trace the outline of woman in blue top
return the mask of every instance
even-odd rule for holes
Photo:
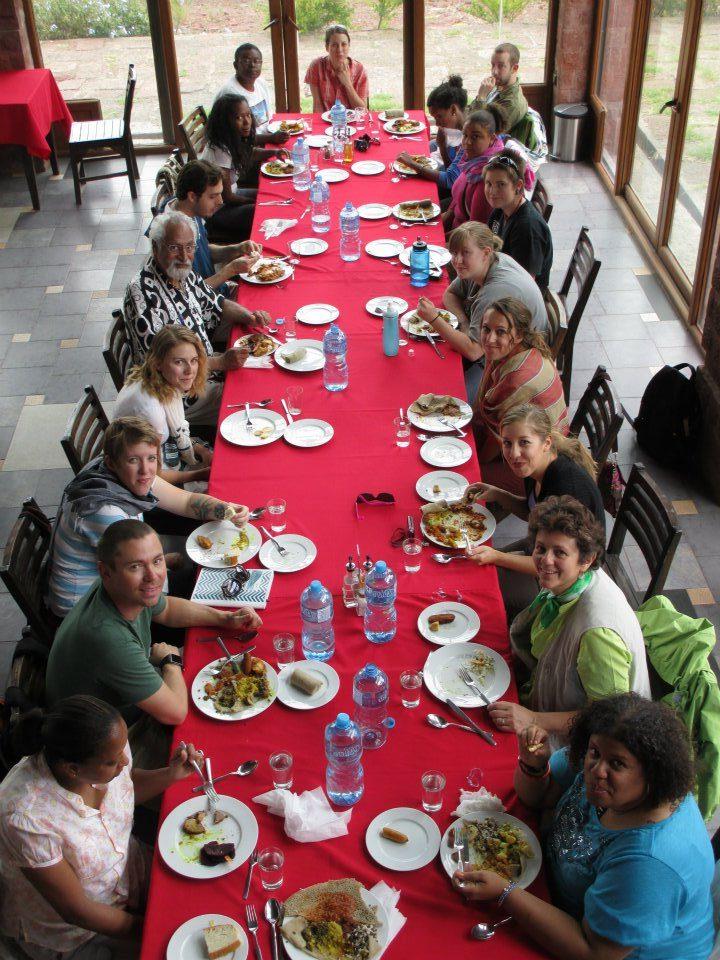
[[[680,718],[667,706],[630,693],[594,701],[578,715],[572,729],[569,748],[550,755],[547,732],[533,725],[519,736],[519,756],[514,785],[520,800],[530,808],[552,810],[552,822],[545,840],[545,860],[555,907],[490,871],[457,872],[452,882],[469,900],[496,901],[521,928],[553,954],[567,960],[708,960],[714,937],[710,889],[714,866],[710,839],[691,791],[694,779],[690,742]]]

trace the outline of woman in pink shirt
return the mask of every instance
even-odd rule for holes
[[[325,35],[325,45],[328,55],[314,59],[307,70],[304,80],[310,87],[313,99],[313,113],[320,113],[329,110],[338,98],[347,108],[363,108],[368,106],[369,87],[367,75],[361,63],[349,57],[350,41],[348,29],[341,24],[334,24],[327,28]]]
[[[505,115],[503,109],[494,104],[488,104],[485,108],[475,111],[469,115],[464,125],[461,149],[464,154],[458,161],[461,172],[452,187],[450,207],[443,215],[443,222],[447,232],[468,221],[486,223],[492,210],[485,196],[483,180],[483,170],[488,161],[503,149],[503,143],[500,137],[505,125]]]

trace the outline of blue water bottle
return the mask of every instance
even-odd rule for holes
[[[366,610],[364,616],[364,628],[366,636],[372,643],[381,644],[389,642],[395,635],[397,628],[397,613],[395,606],[397,591],[397,583],[395,575],[383,560],[378,560],[366,576],[365,587]]]
[[[347,341],[343,331],[333,322],[323,338],[323,350],[325,361],[323,372],[323,380],[325,388],[331,392],[337,392],[346,389],[348,385],[349,375],[347,360]]]
[[[353,682],[354,719],[361,732],[363,749],[378,749],[386,742],[388,729],[394,727],[395,721],[387,716],[389,697],[389,681],[386,673],[375,664],[369,663],[355,675]]]
[[[385,355],[389,357],[394,357],[398,355],[399,349],[399,325],[397,308],[392,301],[388,301],[383,314],[383,350]]]
[[[419,237],[418,237],[411,249],[409,260],[410,262],[411,285],[415,287],[422,287],[426,286],[429,280],[430,262],[428,244]]]
[[[313,580],[301,595],[301,608],[302,628],[301,639],[303,652],[306,659],[325,661],[331,659],[335,651],[335,642],[333,624],[333,601],[332,596],[319,580]]]
[[[360,730],[346,713],[339,713],[335,721],[325,727],[325,750],[327,762],[326,771],[326,792],[331,802],[339,806],[350,806],[358,802],[364,792],[364,773],[361,761],[363,748]]]
[[[341,259],[348,262],[357,261],[360,257],[360,220],[358,212],[351,202],[347,201],[340,214],[340,227],[341,231],[340,254]]]
[[[296,191],[303,191],[309,189],[311,181],[309,148],[305,144],[303,137],[299,137],[296,141],[291,152],[291,157],[293,165],[293,186]]]
[[[330,231],[330,218],[329,201],[330,191],[328,185],[318,172],[310,188],[311,224],[312,230],[317,233],[324,233]]]

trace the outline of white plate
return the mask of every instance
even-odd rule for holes
[[[227,818],[204,834],[193,837],[182,832],[182,824],[188,818],[207,808],[207,799],[200,794],[182,803],[170,812],[160,827],[157,844],[159,852],[166,865],[180,875],[194,879],[213,879],[233,872],[247,860],[255,848],[258,837],[258,824],[252,811],[243,803],[232,797],[220,795],[218,809],[228,814]],[[214,866],[204,866],[199,861],[199,848],[214,838],[219,842],[233,842],[237,852],[232,862]]]
[[[392,208],[392,214],[398,219],[403,221],[417,223],[421,224],[430,220],[432,220],[439,215],[441,211],[439,206],[433,202],[431,213],[425,213],[425,219],[421,216],[410,216],[401,212],[399,203]],[[406,203],[412,203],[409,199]]]
[[[507,664],[500,654],[481,644],[463,642],[445,645],[430,653],[424,665],[423,676],[426,687],[434,695],[444,702],[450,699],[455,703],[463,707],[484,707],[483,700],[466,685],[458,676],[458,668],[463,664],[468,665],[473,656],[481,652],[492,658],[493,664],[483,681],[477,683],[490,702],[498,701],[507,690],[510,684],[510,672]]]
[[[421,498],[429,502],[445,499],[449,502],[453,500],[460,500],[469,483],[465,477],[455,472],[438,470],[429,472],[420,477],[416,483],[416,491]],[[440,490],[436,492],[432,491],[434,486],[439,486]]]
[[[357,208],[360,218],[370,220],[378,220],[383,219],[392,213],[392,207],[386,204],[380,203],[366,203]]]
[[[410,329],[410,319],[415,316],[417,310],[409,310],[400,317],[400,324],[405,331],[410,333],[414,336],[425,336],[425,334],[420,334]],[[455,330],[459,327],[459,322],[456,316],[444,308],[441,308],[444,315],[448,315],[450,319],[448,321]],[[428,332],[431,337],[436,338],[441,337],[439,333],[433,329],[429,329]]]
[[[392,163],[392,168],[395,172],[400,173],[406,176],[419,176],[418,172],[401,161],[397,160]],[[439,165],[436,159],[430,158],[425,158],[429,160],[427,166],[428,169],[437,169]]]
[[[322,420],[311,418],[304,418],[295,421],[287,426],[284,433],[284,439],[290,444],[297,447],[306,448],[318,447],[330,441],[334,434],[334,429],[330,424]]]
[[[298,125],[298,129],[285,131],[292,137],[304,134],[306,132],[304,124],[302,120],[287,120],[283,121],[279,120],[274,120],[269,123],[267,128],[269,133],[275,133],[281,131],[283,123],[292,123]]]
[[[437,267],[442,267],[451,261],[451,257],[450,252],[444,247],[434,244],[428,244],[430,264]],[[410,266],[410,254],[413,246],[405,248],[399,256],[400,261],[406,266]]]
[[[449,843],[449,839],[456,824],[460,824],[462,820],[471,821],[481,821],[489,817],[501,823],[508,823],[515,827],[519,828],[534,852],[534,857],[526,860],[520,876],[516,882],[522,888],[528,887],[536,878],[539,874],[542,862],[542,851],[538,839],[525,823],[509,814],[502,812],[489,814],[485,813],[473,813],[462,818],[455,819],[446,830],[442,838],[440,849],[441,862],[448,876],[452,876],[458,868],[455,851]]]
[[[395,306],[399,314],[407,310],[408,303],[401,298],[393,296],[382,296],[373,298],[366,303],[366,310],[373,315],[382,317],[388,303],[392,302]]]
[[[240,923],[226,916],[215,914],[207,914],[189,919],[178,928],[173,935],[167,947],[166,960],[207,960],[207,951],[203,931],[213,923],[214,925],[231,924],[237,929],[240,945],[232,955],[235,960],[245,960],[248,954],[248,941]]]
[[[379,258],[391,258],[396,256],[403,250],[403,245],[401,241],[383,238],[372,240],[365,245],[365,251],[368,255]]]
[[[373,160],[361,160],[352,164],[350,169],[357,174],[366,176],[380,174],[386,169],[385,164],[379,161]]]
[[[440,848],[441,836],[440,831],[434,820],[425,813],[414,808],[400,807],[388,810],[378,815],[368,826],[365,837],[367,849],[374,860],[381,865],[390,869],[404,872],[419,869],[432,861]],[[385,826],[403,833],[409,838],[407,843],[399,844],[385,838],[380,833]]]
[[[223,555],[231,552],[233,541],[241,531],[229,520],[207,522],[191,533],[186,542],[186,550],[191,560],[197,564],[214,569],[229,569],[223,561]],[[256,528],[250,524],[246,524],[242,529],[248,537],[249,545],[238,554],[238,563],[245,563],[258,553],[262,540],[260,534]],[[213,547],[206,549],[201,548],[197,542],[197,535],[205,536],[213,541]]]
[[[468,642],[474,638],[480,629],[481,623],[479,616],[472,608],[465,604],[452,601],[442,601],[425,608],[418,617],[417,626],[420,633],[425,639],[439,646],[456,643]],[[455,617],[454,622],[447,624],[440,624],[436,633],[430,630],[428,621],[431,616],[443,613],[452,613]]]
[[[352,108],[346,108],[346,118],[349,123],[355,120],[355,110]],[[328,123],[331,123],[330,111],[328,110],[321,114],[322,120]]]
[[[453,433],[453,427],[444,425],[437,416],[421,416],[408,407],[407,413],[408,419],[413,425],[426,432],[441,433]],[[459,416],[449,417],[442,417],[449,423],[461,428],[467,425],[472,420],[472,409],[469,404],[459,398],[453,398],[456,402],[461,412]]]
[[[473,546],[479,545],[491,538],[495,531],[496,525],[496,521],[494,517],[487,508],[478,503],[474,503],[472,508],[474,513],[483,518],[485,522],[485,530],[482,536],[477,539],[471,537],[470,540]],[[425,537],[440,546],[445,550],[450,549],[462,549],[465,547],[451,547],[432,536],[427,530],[423,519],[421,518],[420,526]]]
[[[389,923],[387,914],[379,898],[361,886],[360,893],[365,904],[374,909],[380,925],[374,932],[380,948],[379,954],[383,953],[388,943],[389,935]],[[291,943],[283,935],[283,945],[290,960],[307,960],[308,953]]]
[[[378,120],[384,123],[388,121],[388,119],[386,111],[380,111],[378,114]],[[409,115],[405,112],[403,112],[403,117],[401,118],[407,119]],[[399,119],[398,117],[393,117],[392,120]]]
[[[453,466],[458,466],[469,461],[472,456],[472,447],[460,438],[445,436],[439,436],[426,441],[420,449],[420,454],[423,460],[430,465],[442,467]]]
[[[251,422],[254,427],[253,432],[247,431],[246,426],[247,420],[245,410],[236,411],[222,421],[220,428],[220,432],[224,439],[235,445],[250,447],[264,446],[277,440],[282,436],[287,424],[284,418],[273,410],[251,408]],[[272,427],[274,432],[265,438],[256,435],[255,431],[266,427]]]
[[[352,137],[356,132],[356,128],[348,124],[345,129],[348,137]],[[333,130],[332,126],[326,127],[326,133],[331,139]]]
[[[295,170],[283,173],[272,172],[267,170],[267,164],[272,161],[267,161],[261,165],[260,169],[264,175],[270,178],[285,179],[292,178],[294,175],[294,171]]]
[[[269,285],[281,283],[293,274],[293,268],[288,262],[284,262],[279,265],[283,268],[283,274],[276,279],[267,281],[258,278],[257,274],[249,273],[240,274],[241,279],[251,284],[262,285]]]
[[[324,240],[317,238],[302,238],[294,240],[290,243],[290,247],[291,251],[300,256],[314,256],[325,252],[328,248],[328,243]]]
[[[300,322],[310,325],[322,325],[330,323],[338,317],[340,312],[334,305],[319,303],[305,305],[297,310],[296,315],[296,319]]]
[[[319,174],[324,181],[329,184],[343,181],[349,178],[349,174],[348,170],[337,167],[327,168],[318,171]]]
[[[400,131],[394,128],[393,126],[399,118],[394,118],[382,124],[384,128],[388,133],[400,136],[408,136],[413,135],[426,128],[425,123],[415,120],[410,121],[413,125],[412,129],[404,131]]]
[[[322,707],[334,699],[340,687],[340,679],[334,668],[327,663],[321,661],[301,660],[287,666],[282,669],[278,675],[278,684],[277,697],[282,703],[291,708],[301,710],[310,710]],[[296,666],[318,678],[322,684],[321,688],[313,695],[305,694],[290,684],[289,679]]]
[[[310,339],[299,339],[289,341],[277,348],[274,354],[274,358],[278,366],[290,371],[303,373],[315,371],[322,369],[325,363],[322,341]],[[305,358],[295,363],[288,363],[283,356],[284,352],[290,352],[297,347],[305,347],[307,351]]]
[[[210,679],[211,681],[226,659],[222,657],[206,665],[198,673],[191,684],[191,696],[194,703],[200,712],[207,716],[221,721],[232,722],[245,720],[255,716],[267,710],[275,698],[277,691],[277,674],[275,670],[270,664],[266,663],[267,678],[271,689],[271,696],[267,699],[261,700],[234,713],[223,713],[216,710],[213,701],[206,698],[204,686]]]
[[[287,573],[302,570],[311,565],[317,555],[317,548],[309,538],[294,534],[280,534],[273,537],[287,551],[287,555],[283,557],[271,541],[265,541],[260,549],[258,557],[259,561],[267,568],[280,573]]]
[[[323,134],[310,134],[305,137],[304,141],[306,145],[312,148],[322,148],[330,143],[330,138]]]

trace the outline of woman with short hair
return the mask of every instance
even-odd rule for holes
[[[338,99],[346,108],[364,108],[368,107],[369,89],[368,78],[364,67],[360,62],[350,57],[350,36],[347,27],[340,24],[332,24],[325,31],[325,47],[327,55],[314,59],[307,69],[304,82],[310,86],[313,100],[312,113],[320,113],[330,110]]]

